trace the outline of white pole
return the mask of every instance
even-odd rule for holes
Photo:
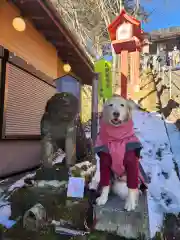
[[[161,69],[159,61],[158,63],[158,67],[159,77],[161,77]]]
[[[113,89],[113,93],[119,92],[120,94],[120,89],[121,87],[119,83],[119,78],[117,77],[119,66],[118,65],[118,70],[117,67],[117,66],[119,62],[119,54],[118,57],[114,50],[113,46],[111,44],[112,54],[113,59],[112,70],[113,71],[112,74]],[[124,6],[123,5],[123,0],[119,0],[119,5],[120,9],[119,9],[121,13],[121,9],[122,10]],[[118,78],[118,83],[117,81]]]
[[[169,97],[171,100],[172,96],[172,70],[170,66],[169,71]]]
[[[165,85],[165,67],[163,65],[162,70],[162,75],[163,85]]]

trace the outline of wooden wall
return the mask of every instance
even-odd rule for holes
[[[27,26],[25,32],[19,32],[14,29],[12,25],[13,18],[19,15],[18,10],[12,5],[6,2],[0,5],[0,45],[12,52],[13,52],[18,56],[22,58],[37,69],[43,72],[54,79],[62,76],[66,74],[63,72],[62,63],[57,56],[57,52],[53,45],[50,44],[33,26],[30,22],[26,21]]]

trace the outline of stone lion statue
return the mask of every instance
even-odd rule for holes
[[[70,167],[79,162],[83,161],[89,157],[88,161],[90,160],[89,156],[91,156],[91,140],[86,137],[79,115],[79,101],[75,96],[70,93],[63,92],[61,93],[57,93],[48,100],[45,109],[45,111],[42,117],[40,127],[41,127],[42,147],[42,165],[45,167],[51,167],[54,155],[60,148],[66,153],[65,162],[66,166]]]

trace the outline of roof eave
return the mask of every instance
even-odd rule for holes
[[[45,37],[47,41],[51,43],[56,49],[58,57],[64,62],[68,62],[71,66],[73,72],[77,77],[84,84],[92,85],[92,81],[94,76],[94,66],[92,62],[80,45],[76,39],[67,27],[57,11],[53,5],[47,0],[29,0],[25,1],[19,0],[13,1],[15,0],[8,0],[9,2],[17,7],[22,15],[23,16],[31,21],[34,26],[37,30],[39,32]]]
[[[49,0],[43,0],[45,1],[39,0],[37,0],[39,3],[44,9],[58,27],[62,31],[63,31],[66,36],[68,41],[76,50],[80,58],[82,58],[86,65],[88,63],[89,68],[92,70],[93,70],[93,64],[92,62],[84,50],[77,41],[76,38],[73,33],[69,30],[64,22],[59,16],[59,14],[53,5]],[[57,21],[56,19],[57,17]]]

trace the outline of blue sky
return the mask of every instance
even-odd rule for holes
[[[161,28],[165,28],[175,26],[180,26],[180,0],[140,0],[141,3],[145,8],[148,12],[152,12],[149,23],[145,24],[143,24],[143,29],[148,32],[154,30]]]
[[[143,24],[142,26],[144,30],[144,31],[148,32],[162,28],[175,27],[180,27],[180,0],[140,0],[140,3],[144,6],[147,11],[151,13],[149,21],[147,24]],[[104,56],[104,59],[108,60],[106,61],[111,61],[112,59],[112,57],[107,55],[108,56]]]

